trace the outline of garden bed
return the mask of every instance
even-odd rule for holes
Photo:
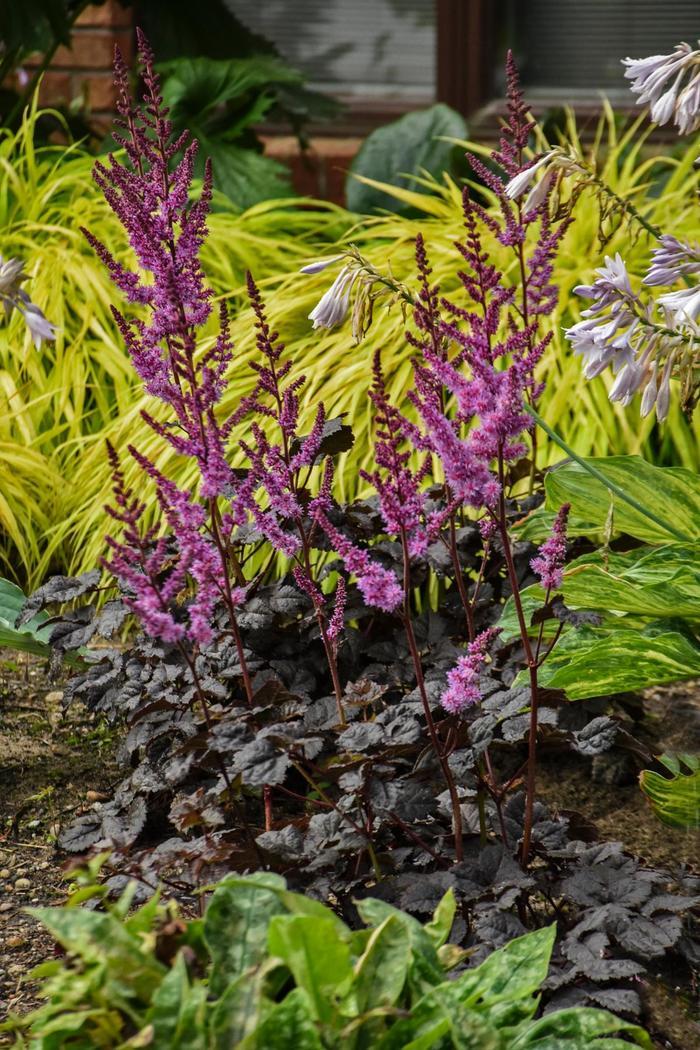
[[[66,896],[65,872],[76,860],[57,849],[54,842],[59,830],[99,799],[107,798],[121,777],[116,757],[120,736],[77,703],[62,707],[62,680],[48,681],[43,663],[18,654],[16,660],[4,660],[0,709],[0,752],[4,755],[0,779],[0,1016],[9,1010],[22,1013],[37,1005],[36,985],[22,980],[28,971],[54,953],[54,941],[48,932],[23,912],[25,907],[61,904]],[[575,811],[594,824],[602,841],[621,840],[626,850],[644,859],[651,866],[673,869],[683,865],[700,875],[697,833],[661,828],[640,792],[634,772],[624,755],[608,755],[591,761],[576,756],[548,755],[544,752],[538,782],[538,795],[556,810]],[[695,990],[687,984],[687,975],[659,965],[643,978],[645,1021],[659,1050],[690,1050],[700,1038],[700,1015]],[[644,697],[644,729],[661,749],[694,748],[700,731],[700,683],[690,682],[647,691]]]

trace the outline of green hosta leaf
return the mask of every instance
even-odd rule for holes
[[[366,214],[386,210],[402,213],[412,211],[410,205],[391,194],[391,184],[403,190],[414,190],[418,184],[415,176],[427,174],[439,179],[443,171],[453,170],[454,145],[442,139],[465,139],[466,128],[463,118],[455,111],[441,103],[422,111],[412,112],[389,124],[375,130],[367,137],[351,165],[346,187],[347,204],[350,210]],[[354,176],[372,181],[365,182]],[[387,184],[385,189],[377,183]]]
[[[666,545],[658,548],[645,547],[622,554],[597,552],[574,561],[567,568],[562,587],[565,603],[570,607],[635,613],[650,617],[676,617],[700,620],[700,547],[684,545]]]
[[[47,619],[47,614],[41,613],[18,628],[14,626],[26,599],[25,593],[16,585],[7,579],[0,578],[0,646],[45,657],[51,653],[48,641],[52,628],[44,626]]]
[[[208,1050],[206,1032],[207,988],[200,983],[190,981],[183,955],[179,953],[174,964],[154,995],[148,1019],[153,1031],[152,1041],[147,1044],[155,1050]]]
[[[670,778],[649,770],[642,771],[640,775],[640,785],[643,792],[647,797],[656,816],[665,824],[672,827],[689,829],[700,827],[700,757],[696,755],[682,754],[677,756],[669,755],[660,756],[659,761],[670,771]]]
[[[273,917],[269,924],[268,947],[270,954],[282,961],[292,974],[297,985],[307,993],[314,1017],[324,1023],[330,1023],[336,1011],[337,1003],[349,991],[353,978],[349,944],[340,938],[336,924],[329,918],[321,918],[302,915],[278,915]]]
[[[673,621],[659,621],[647,624],[632,617],[620,617],[618,621],[611,617],[600,627],[587,627],[566,631],[539,672],[541,684],[550,688],[563,689],[572,700],[636,690],[658,684],[700,676],[700,646],[695,639],[674,626]]]
[[[653,466],[640,456],[613,456],[587,460],[610,481],[622,489],[660,520],[655,521],[610,492],[605,485],[576,463],[569,463],[548,472],[545,483],[546,499],[544,517],[540,510],[527,519],[519,530],[519,535],[536,541],[546,536],[551,518],[546,512],[556,512],[563,503],[569,502],[572,507],[568,530],[570,535],[587,535],[604,532],[612,501],[614,509],[613,528],[648,543],[662,543],[700,540],[700,476],[693,471],[680,468],[662,468]]]
[[[304,989],[296,988],[279,1004],[269,1011],[265,1019],[253,1034],[241,1044],[240,1050],[322,1050],[323,1046],[315,1023],[313,1006]],[[227,1047],[235,1045],[231,1043]]]
[[[284,879],[270,873],[261,873],[247,878],[229,878],[223,881],[213,893],[205,915],[203,935],[212,957],[211,988],[216,995],[222,994],[232,981],[248,969],[261,963],[266,956],[269,924],[273,916],[282,914],[286,911],[276,891],[285,887]]]
[[[646,1032],[638,1026],[624,1021],[604,1010],[576,1007],[552,1013],[529,1025],[524,1033],[509,1044],[509,1050],[564,1050],[586,1050],[597,1045],[596,1038],[623,1032],[639,1046],[652,1050],[652,1042]],[[605,1041],[609,1048],[617,1042],[621,1050],[630,1044],[621,1040]]]
[[[574,609],[598,610],[602,612],[628,612],[651,618],[678,618],[700,621],[700,547],[693,545],[668,544],[660,547],[643,547],[624,553],[598,551],[568,563],[560,591],[567,607]],[[532,626],[532,616],[544,605],[544,593],[540,585],[533,585],[520,592],[527,625]],[[511,597],[506,603],[499,625],[505,638],[516,636],[520,632],[514,604]],[[546,627],[549,633],[554,621],[547,621]],[[540,628],[535,624],[531,632],[536,633]]]
[[[366,949],[355,965],[355,981],[353,990],[356,997],[356,1012],[363,1013],[375,1008],[393,1006],[398,1000],[404,987],[411,962],[411,952],[409,932],[396,916],[390,916],[371,933]]]

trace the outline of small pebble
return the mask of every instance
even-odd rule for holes
[[[16,878],[22,878],[26,877],[28,873],[26,869],[22,868],[18,868],[15,873]]]
[[[9,879],[11,875],[11,871],[7,868],[2,868],[4,869],[0,869],[0,879],[5,880]]]
[[[20,935],[10,936],[12,937],[7,938],[6,943],[9,948],[17,948],[23,946],[26,942],[26,938]]]
[[[13,885],[16,890],[26,890],[31,888],[31,881],[26,878],[18,878]]]
[[[46,703],[54,703],[59,702],[63,699],[64,691],[53,691],[46,694],[45,699]]]
[[[5,913],[10,911],[14,909],[15,905],[11,902],[5,902],[0,905],[0,913]]]

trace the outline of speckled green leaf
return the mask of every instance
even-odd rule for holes
[[[285,909],[276,890],[285,888],[284,880],[271,873],[260,873],[246,878],[229,878],[219,885],[212,896],[204,920],[204,939],[211,953],[213,962],[210,984],[214,994],[222,994],[232,981],[250,967],[259,964],[266,954],[269,921],[273,916],[284,913]]]
[[[589,1008],[579,1007],[551,1013],[528,1025],[524,1033],[509,1044],[509,1050],[564,1050],[588,1050],[597,1046],[596,1037],[614,1035],[624,1032],[637,1045],[651,1050],[653,1044],[646,1032],[636,1025],[623,1021],[607,1011]],[[618,1040],[621,1049],[631,1044]]]
[[[270,1011],[264,1021],[253,1034],[242,1045],[247,1050],[322,1050],[322,1043],[314,1020],[312,1008],[307,994],[298,987],[288,994],[284,1000]]]
[[[329,918],[300,915],[277,915],[270,920],[268,936],[268,948],[271,955],[279,959],[290,971],[297,985],[307,993],[314,1018],[329,1024],[334,1016],[334,1005],[349,989],[353,980],[353,974],[348,943],[340,938],[335,923]]]

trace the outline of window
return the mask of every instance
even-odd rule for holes
[[[668,52],[683,39],[692,44],[700,35],[700,0],[509,0],[501,15],[508,23],[523,82],[531,99],[541,96],[574,103],[579,99],[595,99],[602,90],[612,101],[624,103],[631,101],[620,59]]]
[[[282,55],[306,73],[312,86],[352,102],[377,100],[401,103],[405,109],[430,104],[436,99],[435,6],[433,0],[263,0],[236,0],[232,7],[236,14],[250,29],[275,43]]]

